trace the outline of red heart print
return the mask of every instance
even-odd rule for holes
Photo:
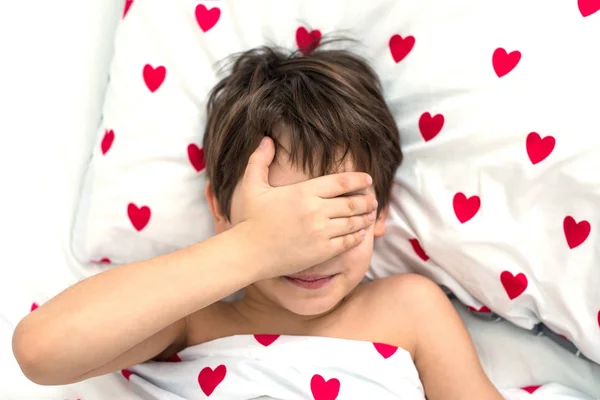
[[[503,286],[509,298],[512,300],[516,298],[522,294],[526,289],[528,285],[528,281],[526,276],[522,273],[520,273],[515,276],[507,270],[501,273],[500,279]]]
[[[212,8],[208,10],[204,5],[200,4],[196,6],[195,13],[196,19],[198,24],[203,32],[207,32],[216,25],[220,18],[221,14],[221,10],[217,7]]]
[[[531,394],[533,394],[536,390],[540,388],[541,386],[537,385],[539,386],[529,386],[521,388],[522,390],[526,391]]]
[[[111,260],[108,258],[104,257],[99,260],[91,260],[90,263],[93,264],[111,264]]]
[[[315,50],[319,46],[322,35],[320,30],[313,30],[309,32],[306,28],[302,26],[297,29],[296,34],[296,43],[298,48],[303,55],[305,55]]]
[[[114,141],[115,137],[114,131],[112,130],[105,130],[105,133],[101,142],[101,150],[103,155],[107,155],[106,154],[110,149]]]
[[[402,38],[402,36],[395,34],[390,38],[389,43],[389,47],[393,58],[396,63],[398,63],[404,59],[412,50],[415,44],[415,38],[412,36],[407,36],[406,38]]]
[[[151,209],[147,206],[138,207],[133,202],[128,205],[127,213],[131,223],[138,232],[144,229],[148,223],[150,219],[151,215]]]
[[[166,77],[166,68],[163,66],[159,66],[155,68],[148,64],[144,66],[143,73],[143,77],[145,82],[148,89],[153,93],[160,88],[164,81]]]
[[[338,396],[340,388],[340,382],[337,378],[333,378],[327,381],[320,375],[317,374],[312,377],[311,382],[311,390],[314,400],[335,400]]]
[[[174,354],[165,360],[167,362],[180,362],[182,361],[180,357],[179,357],[177,353]]]
[[[121,370],[122,375],[128,380],[130,379],[130,377],[133,373],[130,371],[126,369],[122,369],[124,370]]]
[[[597,317],[598,326],[600,327],[600,312],[599,310]]]
[[[570,249],[573,249],[585,242],[589,235],[591,230],[591,226],[589,222],[584,220],[578,223],[577,223],[573,217],[567,215],[563,222],[563,228],[566,240],[568,245]]]
[[[444,124],[444,117],[442,114],[438,114],[432,117],[429,112],[424,112],[421,116],[419,120],[419,129],[421,134],[425,141],[429,141],[437,136],[442,129]]]
[[[554,136],[547,136],[543,138],[536,132],[532,132],[527,136],[526,143],[526,148],[528,156],[530,160],[534,165],[542,161],[548,157],[552,152],[555,146],[556,142]]]
[[[266,347],[267,347],[277,340],[280,336],[281,335],[265,334],[255,334],[254,337],[257,342]]]
[[[205,168],[205,164],[204,151],[195,144],[190,144],[187,148],[188,157],[190,162],[196,171],[199,172]]]
[[[455,214],[458,219],[461,223],[465,223],[471,219],[476,215],[480,208],[481,203],[479,196],[472,196],[468,198],[461,192],[456,193],[453,199],[453,206]]]
[[[489,313],[492,311],[486,306],[482,306],[481,308],[477,309],[476,308],[472,306],[468,306],[469,310],[473,311],[471,312],[482,313]]]
[[[513,51],[509,53],[503,48],[498,48],[494,51],[492,61],[495,72],[498,77],[502,77],[506,75],[514,69],[517,65],[521,59],[521,55],[520,51]]]
[[[409,241],[412,247],[415,252],[423,261],[427,261],[429,260],[429,256],[425,253],[424,249],[421,247],[420,242],[416,239],[409,239]]]
[[[37,303],[33,302],[31,306],[30,311],[31,312],[35,311],[39,306]]]
[[[130,9],[131,6],[133,2],[133,0],[125,0],[124,10],[122,18],[125,18]]]
[[[380,343],[373,343],[374,346],[378,353],[385,359],[389,358],[390,357],[397,351],[398,347],[386,344]]]
[[[198,376],[198,382],[202,391],[203,391],[206,396],[210,396],[219,385],[224,379],[226,375],[227,370],[225,365],[220,365],[213,370],[211,367],[206,367],[202,369]]]
[[[578,7],[582,16],[587,17],[594,14],[598,11],[600,10],[600,0],[578,0]]]

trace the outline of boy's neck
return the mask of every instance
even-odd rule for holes
[[[311,330],[318,325],[328,320],[344,301],[343,300],[330,310],[322,314],[305,316],[296,314],[291,312],[270,300],[263,295],[252,285],[245,289],[245,294],[242,299],[231,304],[235,311],[239,315],[246,321],[265,333],[272,333],[296,335],[309,335]]]

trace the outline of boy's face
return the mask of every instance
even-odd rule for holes
[[[373,247],[373,239],[384,234],[387,207],[379,216],[374,224],[367,231],[366,237],[358,246],[346,251],[331,259],[292,276],[274,278],[257,282],[252,286],[261,297],[282,307],[293,313],[306,316],[323,314],[331,310],[360,283],[369,268]],[[284,151],[279,151],[269,171],[269,183],[274,187],[294,184],[310,179],[299,167],[293,166],[289,161]],[[216,214],[218,209],[214,195],[208,186],[207,195],[213,213],[217,234],[233,226],[224,218]],[[352,162],[344,162],[338,172],[344,172],[353,171]],[[285,140],[285,135],[278,139],[280,145],[285,149],[289,149]],[[247,296],[251,294],[255,290],[248,290]],[[369,189],[374,195],[374,189]]]

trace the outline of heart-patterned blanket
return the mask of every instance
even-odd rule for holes
[[[185,349],[169,362],[151,362],[136,366],[123,372],[144,398],[159,399],[224,399],[228,400],[269,399],[304,400],[384,399],[397,399],[401,394],[403,399],[424,400],[424,391],[410,354],[405,350],[385,344],[330,338],[269,335],[242,335],[219,339]]]

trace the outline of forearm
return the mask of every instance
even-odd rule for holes
[[[89,278],[69,288],[23,319],[14,332],[13,347],[17,358],[29,359],[28,367],[34,369],[34,373],[63,377],[79,376],[109,362],[148,338],[195,311],[205,307],[250,284],[258,278],[258,265],[251,265],[249,260],[257,260],[252,249],[238,231],[232,230],[191,247],[149,260],[121,266]]]

